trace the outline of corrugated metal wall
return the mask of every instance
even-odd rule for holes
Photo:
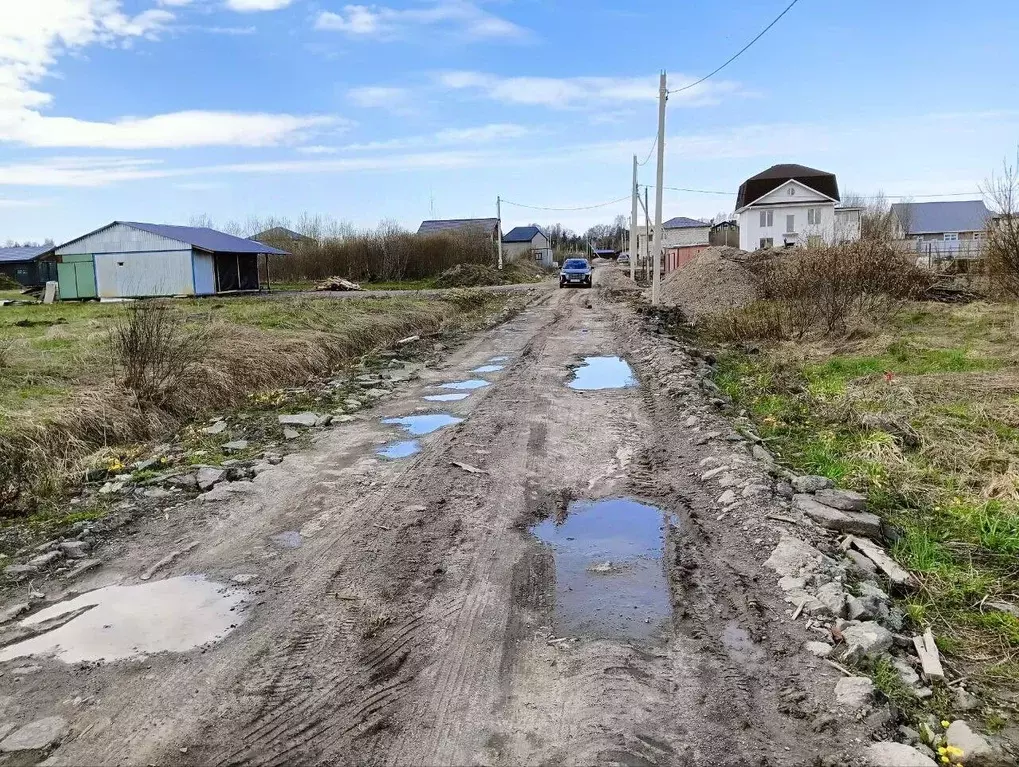
[[[142,252],[165,251],[177,251],[182,250],[190,253],[191,245],[183,242],[129,227],[123,224],[117,224],[56,249],[55,255]]]
[[[191,250],[132,252],[95,254],[95,267],[99,297],[128,297],[194,295]]]

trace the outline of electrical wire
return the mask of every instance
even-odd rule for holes
[[[926,198],[937,198],[982,195],[980,190],[975,191],[931,194],[893,195],[889,194],[867,195],[852,195],[853,198],[862,199],[903,199]],[[733,196],[735,193],[731,191],[708,190],[667,186],[662,187],[666,190],[692,193]],[[655,185],[639,184],[641,188],[656,189]]]
[[[638,166],[642,166],[646,164],[649,160],[657,145],[657,134],[647,155],[643,161],[638,163]]]
[[[505,199],[500,200],[504,204],[511,205],[522,208],[546,211],[557,211],[562,212],[587,210],[604,207],[631,199],[630,194],[615,200],[586,206],[570,207],[551,207],[537,206],[513,202]]]
[[[707,75],[692,83],[677,89],[669,90],[668,93],[679,93],[693,88],[709,79],[721,71],[738,58],[759,40],[766,33],[800,1],[798,0],[793,0],[776,18],[745,46],[720,66]]]

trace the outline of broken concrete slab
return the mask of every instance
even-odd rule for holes
[[[803,476],[796,476],[791,479],[791,483],[797,493],[814,493],[820,490],[833,487],[833,482],[829,479],[825,477],[809,475]]]
[[[225,470],[209,467],[205,467],[200,469],[197,473],[196,479],[199,489],[204,491],[210,489],[223,480],[225,474]]]
[[[288,440],[292,440],[296,439],[300,437],[300,432],[292,428],[283,428],[283,433],[284,439]]]
[[[295,426],[314,427],[319,419],[319,414],[310,411],[297,414],[278,415],[278,420],[279,424],[285,426]]]
[[[936,762],[908,745],[894,742],[880,742],[871,744],[863,749],[862,753],[864,764],[870,767],[938,767]]]
[[[825,528],[838,532],[858,534],[868,536],[879,536],[881,532],[881,521],[878,516],[867,512],[856,512],[839,510],[821,503],[809,494],[800,493],[794,496],[793,501],[794,507]]]
[[[220,420],[208,427],[202,429],[202,433],[208,435],[216,435],[224,432],[227,428],[227,422]]]
[[[817,589],[815,594],[815,598],[826,606],[830,610],[832,615],[836,617],[845,617],[847,608],[847,595],[838,583],[832,582],[824,585]]]
[[[249,445],[248,440],[237,440],[222,444],[221,449],[225,452],[230,453],[242,451],[247,449]]]
[[[4,568],[4,572],[6,576],[17,579],[28,575],[37,573],[39,569],[34,566],[26,564],[20,565],[9,565]]]
[[[324,414],[320,415],[315,424],[315,426],[320,427],[324,427],[330,425],[333,421],[335,417],[331,414]]]
[[[722,493],[717,500],[718,505],[727,506],[737,501],[737,496],[733,490],[729,489]]]
[[[964,720],[955,720],[949,726],[944,737],[948,744],[962,750],[967,765],[979,765],[982,761],[994,756],[994,749],[988,740],[973,730]]]
[[[781,576],[797,576],[803,571],[810,572],[816,569],[825,557],[819,550],[802,540],[791,535],[783,534],[778,544],[764,565],[774,570]]]
[[[828,506],[838,509],[848,511],[865,511],[867,507],[867,497],[854,491],[828,488],[824,488],[817,491],[815,496],[818,501]]]
[[[940,655],[932,632],[929,627],[922,635],[913,637],[913,642],[922,666],[924,676],[930,680],[945,680],[945,674],[940,659]]]
[[[833,650],[832,646],[825,642],[817,641],[806,641],[803,646],[806,651],[812,655],[821,658],[826,658],[830,656]]]
[[[873,699],[874,683],[869,677],[843,677],[838,680],[835,687],[835,695],[836,701],[839,705],[856,710],[867,707]]]
[[[65,541],[59,544],[60,548],[68,558],[75,559],[80,559],[85,557],[90,547],[87,542],[74,540],[76,541]]]
[[[721,465],[702,474],[701,480],[706,482],[719,475],[729,470],[729,467],[725,465]]]
[[[879,546],[871,540],[854,536],[849,543],[867,557],[880,569],[895,587],[913,589],[916,585],[915,580],[911,574],[900,566]]]
[[[846,647],[845,657],[850,658],[869,657],[878,655],[888,650],[893,645],[893,637],[891,633],[878,623],[871,621],[867,621],[848,626],[841,630]]]
[[[84,560],[80,560],[78,564],[65,576],[70,579],[77,577],[91,570],[99,567],[103,562],[99,559],[88,559]]]
[[[50,551],[44,554],[39,555],[29,560],[27,564],[32,567],[40,568],[48,566],[60,559],[64,556],[62,551],[56,550],[58,551]]]
[[[49,748],[64,738],[69,730],[69,725],[63,717],[57,716],[51,716],[31,722],[14,731],[0,742],[0,752],[13,753],[11,752],[42,750]]]

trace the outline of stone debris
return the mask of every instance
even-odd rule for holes
[[[63,558],[63,551],[50,551],[39,555],[29,560],[27,564],[31,567],[40,568],[48,566],[58,560]]]
[[[202,467],[197,473],[196,479],[197,485],[200,490],[206,491],[211,489],[218,483],[224,479],[225,472],[224,470],[211,467]]]
[[[214,423],[210,426],[202,429],[202,433],[208,435],[217,435],[223,432],[227,429],[227,425],[226,421],[220,420]]]
[[[728,506],[734,503],[739,499],[733,490],[729,489],[721,494],[716,502],[720,505],[724,506]]]
[[[246,574],[238,574],[231,577],[231,581],[240,584],[246,584],[258,578],[257,574],[244,573]]]
[[[175,552],[172,552],[158,561],[140,576],[140,580],[145,581],[149,580],[156,572],[172,563],[177,559],[195,549],[200,544],[196,540],[184,548]]]
[[[817,491],[833,487],[833,482],[828,478],[819,476],[807,475],[792,477],[791,483],[797,493],[816,493]]]
[[[319,414],[312,412],[305,412],[297,414],[278,415],[278,423],[283,426],[295,426],[314,427],[319,420]]]
[[[900,566],[890,557],[886,554],[882,548],[872,541],[864,538],[853,537],[849,543],[874,563],[889,579],[893,585],[902,588],[914,588],[916,584],[912,575]]]
[[[57,716],[50,716],[29,723],[14,731],[0,742],[0,752],[12,753],[13,752],[43,750],[53,746],[64,738],[69,733],[69,725],[63,717]]]
[[[810,654],[820,658],[826,658],[830,656],[833,650],[832,646],[825,642],[817,641],[809,641],[804,643],[803,647]]]
[[[821,552],[809,544],[794,536],[783,534],[778,544],[764,565],[774,570],[781,576],[796,576],[805,570],[809,572],[815,570],[825,558]]]
[[[867,507],[867,497],[854,491],[826,488],[819,490],[815,494],[816,500],[828,506],[845,511],[865,511]]]
[[[292,440],[296,439],[300,437],[300,432],[292,428],[287,427],[283,429],[283,433],[284,439],[288,440]]]
[[[835,687],[835,695],[836,701],[839,705],[855,709],[865,708],[872,702],[874,690],[874,682],[868,677],[843,677],[838,680]]]
[[[248,440],[236,440],[224,444],[220,447],[223,451],[228,453],[239,452],[247,449],[249,445]]]
[[[42,666],[35,664],[28,665],[20,666],[11,669],[12,676],[19,677],[32,675],[38,673],[42,670]]]
[[[759,444],[754,444],[751,449],[751,453],[754,458],[769,467],[773,467],[775,462],[774,458],[768,450]]]
[[[63,552],[65,556],[71,559],[80,559],[85,557],[90,547],[88,543],[84,541],[73,540],[75,541],[65,541],[59,544],[60,548]]]
[[[874,621],[866,621],[856,624],[850,625],[842,629],[841,634],[846,645],[845,658],[850,659],[876,656],[888,650],[893,645],[893,635],[885,628]]]
[[[729,467],[725,465],[721,465],[706,472],[701,476],[701,480],[706,482],[727,471]]]
[[[881,742],[868,745],[862,751],[863,763],[869,767],[938,767],[936,762],[908,745],[894,742]]]
[[[824,605],[834,617],[845,617],[847,609],[847,596],[838,583],[833,582],[824,585],[816,590],[815,598]]]
[[[844,533],[853,533],[868,536],[881,536],[881,519],[876,515],[866,512],[845,511],[828,506],[816,500],[815,496],[801,493],[794,496],[793,503],[794,507],[828,530]]]
[[[956,720],[951,723],[946,732],[945,737],[948,744],[962,750],[966,765],[979,765],[982,760],[993,757],[995,752],[988,740],[971,729],[969,725],[963,720]]]
[[[333,415],[329,414],[320,415],[316,421],[315,426],[320,427],[324,427],[330,425],[334,419]]]
[[[19,603],[11,606],[4,610],[0,615],[0,624],[5,624],[19,617],[30,609],[30,603]]]
[[[913,643],[921,663],[924,675],[928,680],[945,680],[945,674],[940,659],[940,654],[932,632],[929,627],[922,635],[913,637]]]
[[[98,568],[103,562],[99,559],[87,559],[83,560],[80,560],[76,566],[65,576],[69,579],[77,577],[91,570]]]

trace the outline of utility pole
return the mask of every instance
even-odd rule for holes
[[[503,270],[503,251],[502,244],[501,221],[501,197],[497,196],[497,233],[498,246],[498,270]]]
[[[651,229],[649,208],[648,199],[648,188],[645,186],[645,198],[644,202],[645,220],[645,244],[644,273],[645,279],[650,278],[649,269],[649,264],[651,256]]]
[[[659,262],[661,257],[662,243],[662,217],[665,138],[665,123],[667,94],[666,73],[662,71],[660,77],[657,152],[657,172],[656,203],[652,274],[652,305],[658,305],[660,301],[660,283],[661,279]]]
[[[638,177],[637,179],[638,170],[637,155],[633,154],[633,160],[631,214],[629,239],[630,237],[630,277],[632,281],[635,277],[635,262],[637,258],[636,248],[636,244],[638,240],[637,234],[638,220]]]

